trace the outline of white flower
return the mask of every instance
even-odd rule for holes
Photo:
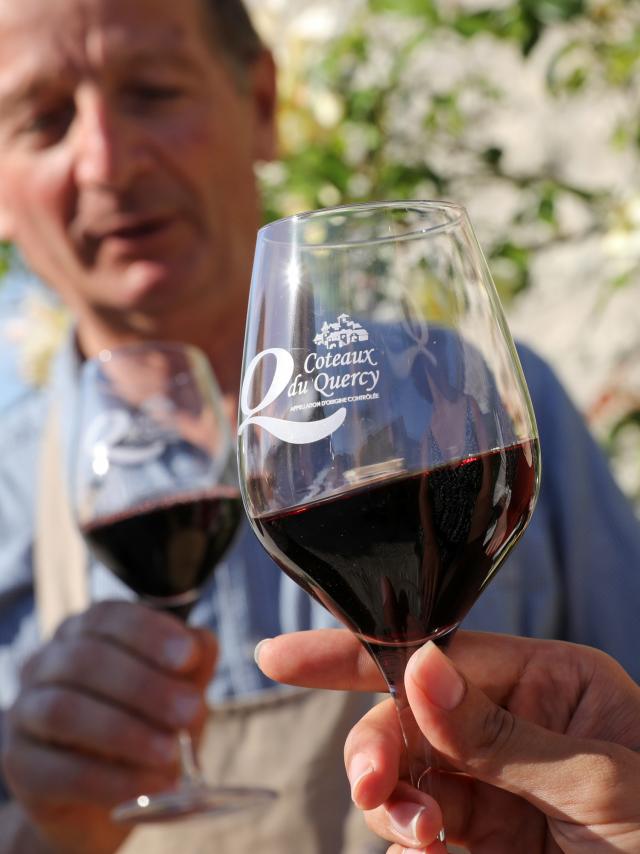
[[[617,273],[622,274],[640,264],[640,194],[624,200],[613,214],[614,224],[603,238],[603,247],[604,251],[611,261]]]
[[[37,292],[29,292],[22,305],[20,314],[11,324],[7,332],[8,336],[18,348],[18,355],[21,372],[25,381],[31,385],[40,386],[46,384],[53,358],[63,342],[70,325],[70,317],[66,307],[54,302]]]
[[[326,89],[319,91],[315,91],[312,96],[311,101],[311,107],[314,117],[321,127],[328,128],[336,126],[340,121],[344,112],[344,108],[342,100],[334,93]]]

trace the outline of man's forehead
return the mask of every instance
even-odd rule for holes
[[[0,63],[17,62],[26,53],[31,55],[32,64],[51,62],[93,65],[100,64],[112,56],[137,55],[146,52],[157,55],[159,50],[171,55],[180,49],[201,30],[196,14],[198,0],[181,0],[180,4],[167,0],[55,0],[0,0]]]

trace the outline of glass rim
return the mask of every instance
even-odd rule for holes
[[[387,200],[348,204],[306,211],[279,218],[263,225],[258,232],[258,239],[272,244],[285,246],[290,245],[299,248],[320,250],[325,249],[346,248],[407,241],[446,232],[458,227],[466,218],[466,211],[463,205],[449,200]],[[350,212],[385,211],[383,210],[428,211],[443,210],[453,215],[449,221],[429,225],[419,226],[412,225],[404,234],[384,235],[352,240],[333,240],[314,243],[300,240],[298,234],[294,231],[288,240],[271,236],[270,232],[285,223],[306,223]]]
[[[204,357],[204,353],[196,346],[186,342],[170,341],[160,339],[156,340],[151,339],[127,343],[113,347],[102,348],[96,355],[84,360],[84,364],[91,362],[106,363],[120,356],[131,356],[139,353],[143,353],[147,350],[153,351],[176,352],[187,352],[195,354],[199,357]]]
[[[107,378],[101,373],[102,367],[121,358],[125,359],[130,358],[143,357],[146,352],[156,352],[168,354],[185,354],[192,365],[198,365],[208,373],[210,381],[215,382],[208,359],[203,351],[197,346],[185,342],[149,339],[149,340],[133,342],[109,348],[103,348],[92,357],[84,358],[79,366],[80,377],[94,373],[95,377],[102,382],[108,382]],[[169,379],[170,385],[183,383],[182,377],[185,373],[183,369],[180,374],[176,374]]]

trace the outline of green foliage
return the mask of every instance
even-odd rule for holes
[[[546,27],[561,21],[566,21],[583,14],[585,10],[585,0],[524,0],[494,9],[490,7],[478,12],[455,11],[451,13],[441,10],[438,4],[424,0],[370,0],[369,7],[372,14],[393,13],[413,17],[417,23],[423,22],[432,27],[446,25],[451,27],[462,35],[469,38],[481,33],[491,33],[497,37],[514,40],[518,43],[525,54],[529,53],[539,39]]]
[[[466,37],[488,32],[498,37],[512,40],[518,43],[524,55],[530,53],[547,27],[559,21],[569,20],[584,13],[584,0],[522,0],[504,8],[486,10],[471,14],[460,14],[452,22],[456,30]]]
[[[369,7],[372,13],[382,13],[389,12],[412,16],[418,20],[425,19],[428,23],[433,24],[438,23],[440,17],[437,5],[431,0],[370,0]]]
[[[510,169],[500,145],[478,146],[473,133],[481,117],[467,107],[471,98],[478,102],[477,113],[503,102],[510,81],[496,82],[487,69],[473,67],[444,87],[416,74],[425,53],[444,45],[490,38],[517,46],[524,62],[549,27],[569,27],[547,63],[546,82],[550,99],[564,100],[596,86],[632,87],[640,75],[640,18],[625,27],[619,22],[626,6],[614,2],[587,5],[586,0],[521,0],[471,13],[458,4],[428,0],[369,0],[367,9],[333,42],[307,54],[309,63],[294,72],[305,84],[305,94],[289,106],[299,125],[293,144],[283,132],[283,170],[278,181],[265,181],[268,217],[288,214],[298,209],[384,198],[460,197],[460,185],[494,181],[512,186],[521,196],[510,233],[499,235],[487,247],[489,259],[510,260],[514,279],[502,282],[504,297],[526,288],[530,280],[526,267],[536,247],[567,239],[558,212],[568,200],[585,205],[603,229],[613,200],[590,188],[566,181],[551,163],[542,173]],[[640,159],[640,111],[621,120],[610,136],[612,145],[622,152],[633,148]],[[312,104],[328,92],[338,103],[338,118],[327,122],[319,121]],[[442,149],[451,151],[451,163],[465,163],[462,169],[443,161]],[[539,225],[520,238],[518,225]]]
[[[4,241],[0,241],[0,281],[5,274],[6,274],[10,267],[11,263],[11,244]]]

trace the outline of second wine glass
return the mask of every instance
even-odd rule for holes
[[[411,782],[436,794],[435,761],[408,708],[403,679],[409,655],[429,638],[445,644],[526,528],[538,490],[539,452],[536,427],[524,378],[491,278],[464,209],[446,202],[396,202],[331,209],[288,218],[263,227],[258,237],[246,332],[239,430],[240,483],[245,506],[257,536],[280,567],[354,632],[378,664],[395,699],[408,748]]]
[[[81,370],[76,440],[76,464],[72,490],[79,526],[93,554],[146,603],[186,619],[203,586],[230,545],[241,520],[242,508],[238,489],[235,444],[223,400],[204,355],[194,347],[178,344],[150,342],[102,352],[97,358],[86,361]],[[199,771],[188,731],[179,732],[181,778],[176,788],[164,793],[146,793],[114,809],[113,818],[119,822],[155,822],[195,813],[226,812],[271,801],[273,793],[262,788],[208,787]]]

